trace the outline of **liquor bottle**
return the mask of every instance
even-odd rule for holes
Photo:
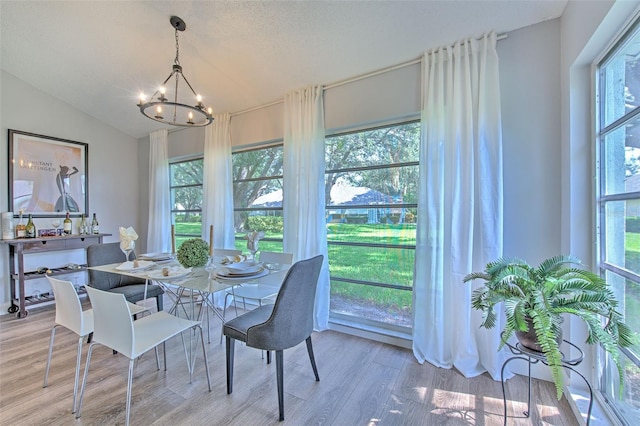
[[[21,238],[25,238],[26,236],[26,227],[23,222],[22,209],[19,213],[19,222],[16,226],[15,228],[16,234],[16,238],[20,239]]]
[[[100,232],[99,228],[99,224],[96,217],[96,213],[93,213],[93,216],[91,224],[91,233],[95,234],[99,234]]]
[[[36,228],[32,220],[32,216],[30,213],[27,224],[25,228],[26,236],[26,238],[35,238],[36,236]]]
[[[79,234],[83,235],[84,234],[88,234],[88,229],[84,214],[81,215],[81,220],[79,226]]]
[[[63,222],[63,231],[65,235],[71,235],[72,233],[72,220],[70,219],[70,215],[68,211],[66,213],[66,217]]]

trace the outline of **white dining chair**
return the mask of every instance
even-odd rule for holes
[[[106,346],[129,358],[129,365],[126,404],[125,424],[129,426],[134,360],[146,352],[155,348],[157,357],[157,347],[162,344],[164,354],[164,368],[166,372],[167,364],[165,342],[174,336],[181,335],[191,382],[195,357],[188,353],[182,332],[199,328],[209,392],[211,389],[211,383],[202,329],[200,321],[194,321],[181,318],[171,315],[163,311],[146,316],[136,321],[132,320],[131,313],[124,295],[91,288],[87,288],[94,313],[94,337],[88,351],[78,406],[76,413],[76,418],[80,418],[83,399],[86,388],[87,380],[93,348],[98,344]]]
[[[277,296],[280,287],[271,285],[261,284],[244,283],[225,290],[225,299],[223,307],[223,318],[226,319],[226,309],[229,297],[233,297],[233,300],[236,316],[238,315],[237,306],[237,300],[242,299],[244,312],[246,312],[246,301],[249,300],[261,306],[265,301],[273,299]],[[290,266],[293,262],[293,253],[288,253],[264,251],[260,253],[259,260],[261,264],[274,264]],[[222,343],[222,334],[221,332],[220,343]]]
[[[65,327],[79,336],[78,340],[72,409],[72,413],[76,413],[76,407],[79,376],[83,339],[91,334],[94,329],[94,324],[93,309],[84,310],[83,312],[81,302],[73,284],[69,281],[61,280],[47,276],[49,282],[52,288],[54,295],[56,309],[55,322],[52,328],[48,355],[45,372],[43,387],[48,387],[48,378],[53,351],[56,329],[59,326]],[[133,315],[147,311],[148,308],[130,303],[130,310]]]

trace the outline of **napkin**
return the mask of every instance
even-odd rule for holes
[[[233,256],[223,256],[220,263],[225,264],[238,263],[250,260],[251,256],[243,255],[237,255]]]
[[[138,239],[138,236],[134,229],[131,226],[127,228],[121,227],[119,228],[120,244],[120,248],[123,250],[132,249],[135,245],[134,241]]]

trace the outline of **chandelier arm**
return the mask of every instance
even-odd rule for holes
[[[192,87],[188,81],[183,72],[182,74],[183,78],[185,82],[195,97],[197,94]]]

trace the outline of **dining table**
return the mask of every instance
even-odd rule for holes
[[[223,274],[233,262],[223,263],[228,258],[213,256],[205,266],[190,268],[182,268],[176,259],[172,257],[158,261],[148,260],[138,260],[138,267],[134,267],[132,262],[116,263],[90,267],[89,269],[105,272],[141,278],[145,278],[145,292],[142,300],[146,300],[147,288],[150,282],[160,285],[172,300],[172,306],[168,312],[179,316],[181,311],[188,318],[201,320],[203,308],[208,316],[208,309],[212,310],[224,324],[225,320],[224,315],[216,308],[213,296],[218,292],[229,290],[232,295],[235,288],[244,284],[258,284],[273,287],[280,287],[290,265],[266,264],[259,264],[259,272],[253,275],[238,276]],[[166,277],[162,274],[164,267],[172,272]],[[210,344],[210,326],[207,320],[207,336]],[[184,305],[190,306],[188,310]],[[196,305],[198,312],[196,316]]]

